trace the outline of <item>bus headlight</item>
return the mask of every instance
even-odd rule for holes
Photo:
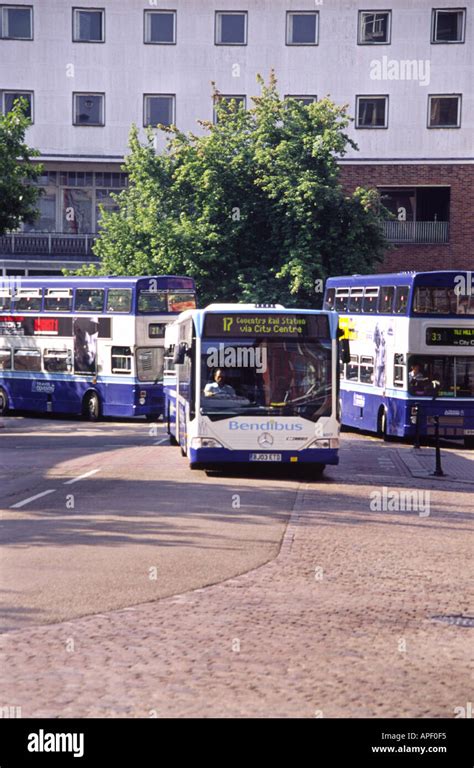
[[[191,439],[191,448],[195,449],[206,448],[223,448],[222,444],[218,441],[212,438],[201,437],[196,437]]]
[[[314,441],[307,447],[313,449],[339,449],[339,438],[321,438]]]

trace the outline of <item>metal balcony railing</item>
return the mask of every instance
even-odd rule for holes
[[[92,252],[92,248],[96,235],[92,234],[75,235],[56,233],[9,233],[0,237],[0,254],[16,257],[45,256],[59,260],[64,257],[86,257],[91,260],[97,259]]]
[[[395,243],[419,243],[432,244],[445,243],[449,242],[449,222],[441,221],[410,221],[388,220],[384,222],[384,234],[389,241]]]

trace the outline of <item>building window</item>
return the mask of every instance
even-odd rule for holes
[[[371,129],[384,128],[388,127],[388,96],[357,96],[356,111],[356,128],[367,128]]]
[[[105,126],[105,110],[104,108],[105,94],[97,94],[73,93],[74,103],[74,119],[73,124],[77,126]]]
[[[97,43],[104,42],[105,38],[104,33],[104,9],[73,8],[73,42],[82,42]]]
[[[391,40],[391,11],[376,11],[378,12],[359,11],[359,27],[358,44],[363,45],[390,44]]]
[[[175,123],[175,96],[170,94],[144,95],[144,117],[143,119],[145,127],[149,126],[156,127],[158,123],[168,127]]]
[[[247,12],[220,12],[216,12],[215,29],[215,45],[247,45]]]
[[[318,101],[316,95],[286,95],[284,99],[291,99],[295,100],[299,102],[304,106],[308,106]]]
[[[0,36],[3,39],[28,40],[33,40],[33,10],[31,6],[4,5],[0,7]]]
[[[168,45],[176,43],[176,11],[145,11],[145,23],[144,42],[151,44],[159,44]]]
[[[464,43],[465,17],[466,9],[433,9],[432,16],[432,43]]]
[[[454,94],[452,95],[430,95],[428,98],[428,108],[429,112],[428,119],[428,128],[458,128],[461,124],[461,94]]]
[[[70,189],[64,188],[62,191],[62,229],[65,234],[87,234],[93,232],[92,212],[93,210],[93,199],[92,189]]]
[[[214,104],[219,103],[219,110],[217,110],[215,105],[214,107],[213,121],[216,125],[219,121],[219,112],[224,109],[227,112],[231,112],[237,108],[246,108],[246,95],[220,95],[215,99]]]
[[[287,45],[318,45],[318,26],[319,12],[308,11],[310,12],[287,12],[287,24],[286,41]]]
[[[2,91],[2,110],[5,115],[12,110],[16,101],[22,99],[26,102],[24,110],[25,115],[33,122],[33,92],[29,91]]]

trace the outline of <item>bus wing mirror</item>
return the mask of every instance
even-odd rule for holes
[[[346,364],[350,362],[350,352],[349,339],[343,337],[340,341],[341,361]]]
[[[175,348],[174,352],[173,361],[175,365],[182,365],[185,360],[186,351],[187,347],[185,342],[181,342]]]

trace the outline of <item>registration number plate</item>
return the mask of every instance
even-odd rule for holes
[[[469,436],[474,435],[474,429],[465,429],[464,431],[464,435]]]
[[[275,462],[282,461],[282,455],[277,453],[251,453],[250,456],[250,461],[258,461]]]

